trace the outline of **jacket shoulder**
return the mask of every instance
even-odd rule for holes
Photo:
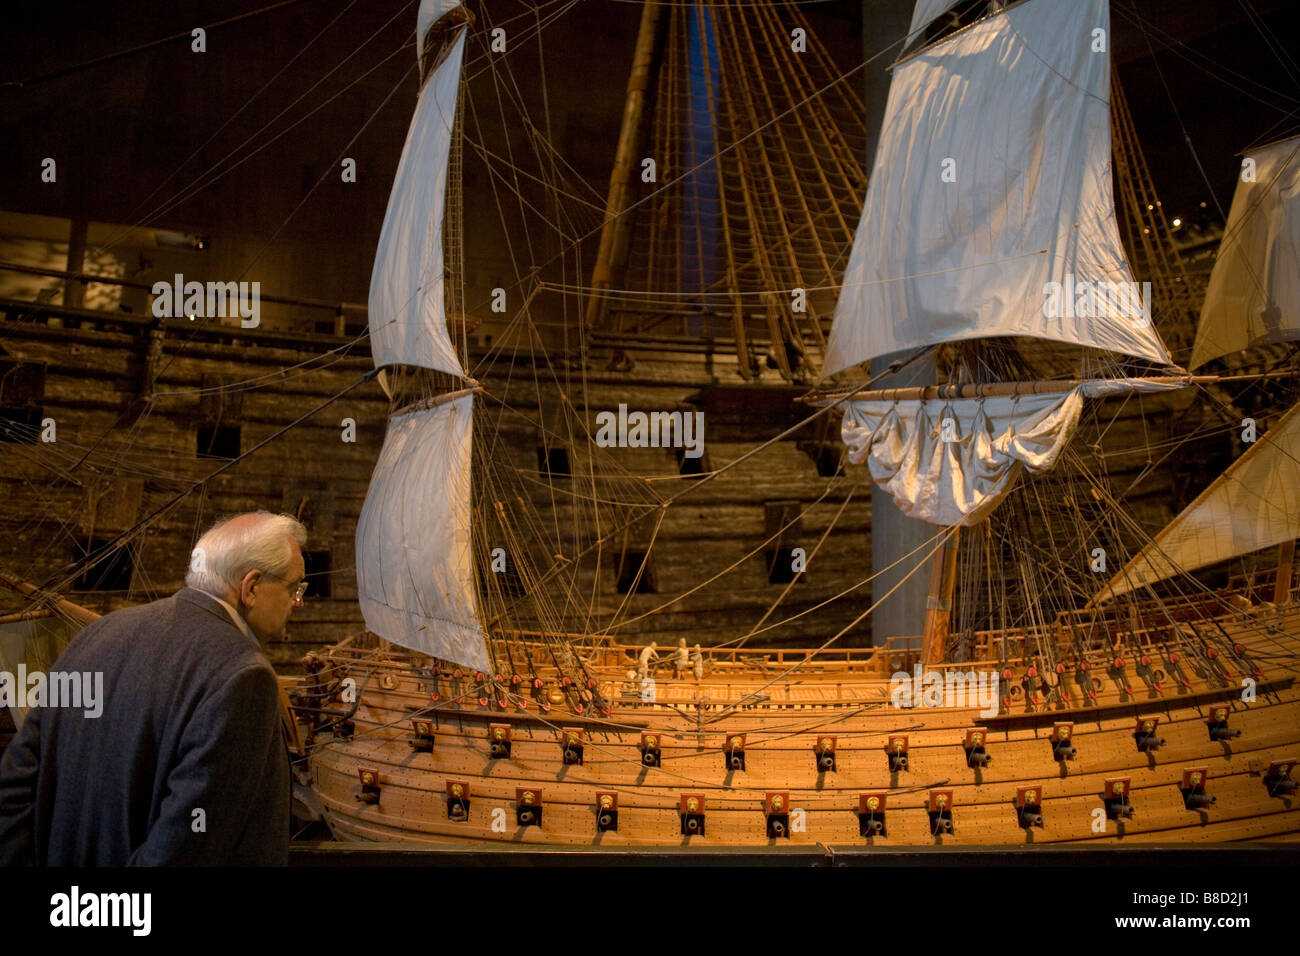
[[[222,608],[210,599],[188,588],[154,602],[111,612],[84,628],[69,645],[59,662],[65,666],[82,668],[128,655],[146,654],[160,663],[198,654],[220,669],[233,671],[255,664],[270,665],[260,647],[237,627]]]

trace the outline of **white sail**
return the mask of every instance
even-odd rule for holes
[[[445,188],[465,39],[464,32],[456,40],[450,54],[424,83],[395,177],[375,259],[368,302],[370,338],[375,365],[405,364],[464,375],[446,327],[442,231],[445,208]]]
[[[1296,406],[1252,446],[1165,528],[1107,584],[1092,602],[1107,600],[1148,584],[1300,537],[1300,414]]]
[[[966,29],[906,61],[895,70],[868,192],[835,313],[823,371],[827,375],[883,355],[937,343],[989,336],[1028,336],[1079,344],[1166,363],[1169,355],[1142,309],[1127,308],[1134,285],[1117,230],[1112,194],[1109,113],[1109,20],[1106,0],[1031,0]],[[1099,306],[1099,291],[1109,292],[1106,306]]]
[[[1300,261],[1296,251],[1300,246],[1300,136],[1246,154],[1253,165],[1252,182],[1239,180],[1205,298],[1190,365],[1194,369],[1215,358],[1260,344],[1300,339]]]
[[[909,37],[915,40],[918,32],[923,30],[929,23],[950,9],[958,4],[959,0],[918,0],[915,6],[909,31]]]
[[[472,394],[433,407],[392,417],[358,523],[355,548],[359,603],[368,629],[395,643],[478,670],[489,670],[487,651],[477,617],[470,542]]]

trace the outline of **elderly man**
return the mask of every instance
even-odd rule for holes
[[[0,865],[31,864],[53,866],[195,864],[284,864],[287,860],[290,790],[288,760],[282,737],[276,678],[262,649],[268,640],[284,636],[289,616],[304,594],[304,527],[290,516],[258,512],[229,517],[210,528],[195,545],[185,589],[151,604],[115,611],[89,625],[72,641],[53,669],[104,674],[105,699],[102,715],[94,719],[74,708],[33,708],[0,762]]]

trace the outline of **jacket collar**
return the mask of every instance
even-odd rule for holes
[[[261,651],[261,643],[251,631],[247,624],[230,605],[210,593],[192,587],[186,586],[176,593],[175,597],[201,609],[236,627]]]

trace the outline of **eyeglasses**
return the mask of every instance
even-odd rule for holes
[[[284,583],[293,603],[300,604],[308,588],[308,583],[304,580],[297,583],[293,584],[285,579],[277,576],[266,574],[264,576]]]

